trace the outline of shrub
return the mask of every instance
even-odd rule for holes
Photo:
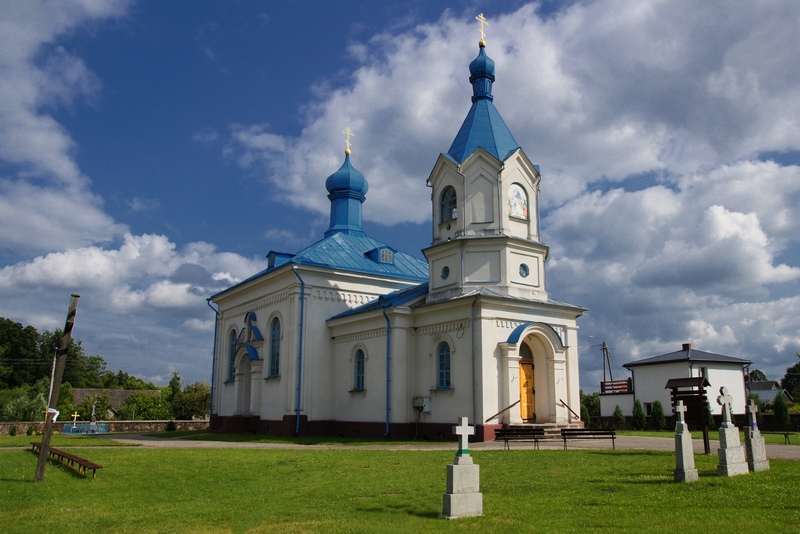
[[[588,408],[582,403],[580,406],[580,417],[581,419],[587,427],[589,426],[590,418]]]
[[[634,403],[633,412],[633,425],[635,429],[640,430],[644,429],[646,425],[646,416],[642,404],[638,398]]]
[[[166,431],[175,431],[177,430],[177,426],[174,420],[169,420],[166,425]]]
[[[9,431],[9,435],[12,436],[16,436],[18,431],[17,427],[16,425],[12,425]]]
[[[615,426],[623,426],[625,423],[625,416],[620,406],[616,404],[613,414],[613,422]]]
[[[35,433],[35,429],[33,425],[29,425],[26,430],[26,434],[27,436],[31,436]]]
[[[789,424],[789,419],[788,406],[782,394],[778,394],[775,398],[773,405],[773,409],[775,417],[776,424],[782,427],[788,427],[790,423]]]
[[[666,426],[666,421],[663,407],[660,400],[654,401],[651,416],[651,423],[652,427],[656,430],[663,430]]]

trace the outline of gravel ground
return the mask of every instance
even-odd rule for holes
[[[436,442],[427,442],[396,444],[392,443],[363,445],[308,445],[285,443],[268,443],[205,441],[193,439],[180,439],[160,438],[136,434],[127,434],[123,437],[108,435],[102,437],[113,439],[123,444],[134,444],[150,447],[173,448],[241,448],[264,449],[317,449],[348,448],[366,450],[370,449],[395,450],[441,450],[456,449],[456,443]],[[627,436],[617,436],[616,441],[616,450],[674,450],[674,438],[668,438]],[[800,460],[800,445],[765,444],[768,458]],[[611,440],[571,440],[568,444],[569,449],[611,449]],[[503,450],[503,442],[487,441],[479,443],[469,443],[470,450]],[[563,442],[560,440],[540,441],[540,449],[563,449]],[[533,442],[511,442],[510,448],[516,450],[534,450]],[[695,454],[703,454],[703,440],[692,440]],[[711,440],[711,453],[715,455],[719,446],[719,441]]]

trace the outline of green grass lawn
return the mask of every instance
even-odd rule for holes
[[[478,532],[647,531],[702,532],[732,529],[739,532],[796,531],[800,528],[800,507],[795,496],[800,485],[800,462],[771,460],[771,470],[726,479],[716,475],[717,455],[695,456],[701,479],[693,484],[672,483],[675,460],[671,452],[593,450],[551,450],[473,451],[474,460],[480,467],[485,516],[448,521],[439,518],[446,481],[446,465],[453,460],[453,451],[399,451],[344,449],[310,450],[253,449],[160,449],[144,447],[75,449],[76,453],[104,466],[97,479],[85,478],[49,462],[43,483],[32,483],[37,456],[22,448],[0,448],[0,533],[23,532]]]

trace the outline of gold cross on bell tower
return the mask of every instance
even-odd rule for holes
[[[474,18],[479,21],[480,25],[480,30],[481,38],[479,42],[479,46],[485,47],[486,44],[485,39],[485,35],[484,26],[489,24],[482,12]]]
[[[348,127],[347,127],[341,132],[346,134],[346,148],[345,152],[347,156],[351,153],[350,146],[350,137],[354,135],[350,128]]]

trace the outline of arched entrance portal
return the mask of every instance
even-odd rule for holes
[[[527,343],[522,343],[519,354],[520,355],[519,368],[520,398],[520,416],[523,422],[528,423],[532,423],[536,421],[535,406],[535,377],[534,370],[533,355],[531,350]]]
[[[238,415],[251,415],[251,409],[250,401],[251,393],[251,363],[246,352],[239,357],[239,364],[236,368],[235,377],[235,381],[237,393],[237,409]]]

